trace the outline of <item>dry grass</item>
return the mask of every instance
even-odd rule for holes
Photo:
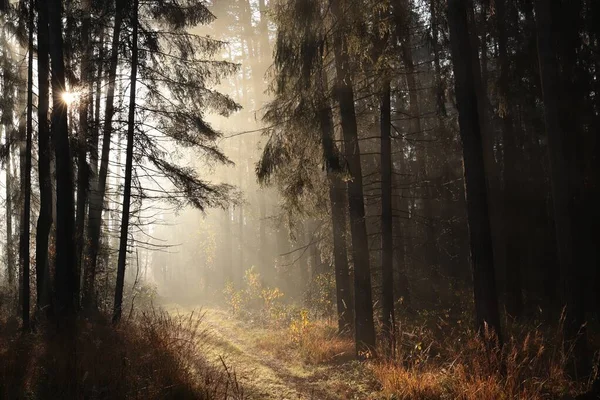
[[[50,326],[40,327],[34,334],[20,334],[13,328],[0,331],[0,398],[57,399],[61,398],[82,399],[243,399],[243,393],[234,375],[226,367],[216,368],[204,360],[200,344],[205,333],[201,327],[201,318],[194,317],[184,318],[173,317],[163,312],[152,311],[142,314],[133,321],[123,323],[117,328],[113,328],[107,319],[77,320],[73,339]]]
[[[337,328],[331,324],[323,321],[318,321],[309,325],[305,330],[298,343],[300,353],[304,361],[310,364],[319,364],[347,360],[353,357],[354,353],[354,344],[351,338],[337,334]]]
[[[388,398],[417,400],[422,399],[454,399],[477,400],[516,399],[549,399],[572,398],[588,389],[589,383],[572,380],[567,373],[571,349],[562,339],[560,326],[553,333],[522,327],[513,327],[513,334],[502,349],[490,350],[487,344],[491,338],[485,340],[470,330],[447,329],[444,336],[434,336],[432,332],[422,328],[403,333],[400,353],[395,358],[375,361],[370,365],[376,378],[380,382],[382,394]]]

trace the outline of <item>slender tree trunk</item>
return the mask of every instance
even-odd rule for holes
[[[31,172],[32,162],[31,155],[32,141],[33,119],[33,56],[34,48],[33,44],[34,28],[34,3],[30,0],[28,30],[29,28],[28,51],[27,95],[26,137],[24,153],[26,154],[24,158],[25,164],[23,170],[24,174],[21,178],[23,182],[22,184],[23,194],[23,205],[21,217],[20,236],[20,251],[19,255],[22,273],[22,312],[23,330],[29,330],[30,326],[30,259],[29,255],[31,200]]]
[[[48,254],[49,238],[52,225],[52,185],[50,172],[51,168],[50,164],[51,154],[49,122],[48,118],[49,106],[49,53],[48,30],[48,18],[46,6],[43,2],[37,0],[38,22],[38,86],[39,90],[38,103],[38,173],[40,192],[40,209],[37,223],[36,238],[36,277],[37,299],[37,309],[50,311],[50,287]]]
[[[52,121],[52,136],[55,149],[57,191],[57,220],[61,222],[56,224],[56,257],[55,276],[56,310],[59,316],[67,317],[75,313],[76,281],[76,255],[73,247],[74,239],[74,220],[73,177],[67,120],[67,106],[62,98],[65,86],[65,75],[63,49],[62,24],[62,2],[58,0],[49,0],[47,4],[48,8],[50,39],[50,50],[52,73],[52,92],[53,98]]]
[[[90,143],[89,147],[90,157],[90,173],[89,180],[93,179],[94,187],[97,182],[98,177],[99,159],[99,154],[98,150],[100,131],[100,122],[101,100],[103,81],[103,69],[100,63],[97,68],[96,83],[94,105],[94,119],[90,137]],[[98,59],[104,61],[105,53],[104,43],[105,37],[105,32],[102,28],[100,35]],[[89,264],[89,260],[84,260],[83,266],[84,268]],[[90,212],[88,210],[88,221]],[[93,86],[91,82],[89,86]]]
[[[83,298],[83,304],[86,309],[93,305],[95,296],[95,286],[102,221],[102,212],[104,208],[104,204],[109,164],[110,146],[112,131],[112,120],[115,112],[114,105],[115,88],[118,62],[120,37],[122,26],[122,2],[115,0],[116,13],[112,35],[111,54],[108,75],[108,83],[106,103],[104,115],[102,146],[99,174],[95,180],[93,189],[91,193],[90,200],[88,223],[88,234],[89,246],[87,250],[87,264],[85,270]]]
[[[131,73],[130,78],[131,84],[128,123],[125,174],[122,216],[120,234],[120,241],[114,304],[113,319],[113,323],[119,323],[122,312],[123,291],[127,253],[128,233],[130,214],[131,187],[132,183],[133,157],[135,120],[136,98],[136,88],[138,64],[138,0],[133,1],[132,25],[133,24]]]
[[[465,187],[470,241],[477,328],[482,334],[488,325],[501,342],[500,320],[497,301],[491,233],[483,156],[483,149],[477,98],[472,60],[473,54],[467,22],[467,0],[448,0],[448,19],[450,28],[452,57],[455,76],[455,82],[459,116],[460,133],[463,145]]]
[[[77,190],[76,198],[77,202],[76,213],[76,240],[75,244],[77,265],[76,266],[77,277],[76,282],[76,292],[80,293],[81,272],[83,261],[82,256],[83,254],[86,208],[88,200],[89,186],[89,173],[87,161],[88,139],[90,135],[90,126],[89,122],[90,110],[90,105],[92,101],[92,93],[90,87],[92,80],[91,55],[92,57],[91,32],[91,0],[83,0],[82,4],[83,8],[83,12],[81,32],[83,52],[81,62],[81,76],[80,83],[84,90],[84,94],[81,98],[79,106],[79,128],[78,143]],[[79,298],[77,295],[76,301],[78,304]]]
[[[334,43],[335,65],[337,74],[337,95],[340,108],[341,122],[344,139],[344,147],[349,173],[351,178],[348,183],[348,196],[352,242],[352,252],[354,263],[355,315],[355,332],[356,352],[359,357],[363,357],[366,351],[374,351],[376,341],[374,328],[371,279],[368,241],[365,220],[365,213],[362,178],[362,171],[358,138],[358,133],[354,103],[354,92],[351,79],[350,64],[345,38],[341,26],[336,26],[337,31],[334,35]],[[338,25],[342,23],[344,17],[339,0],[333,0],[331,4],[331,10]]]
[[[382,320],[384,333],[387,337],[388,344],[393,354],[395,344],[393,338],[395,330],[394,296],[393,246],[393,222],[392,199],[392,169],[391,146],[391,89],[389,79],[385,79],[382,86],[382,91],[380,95],[380,108],[381,164],[380,168],[381,182],[381,221],[382,271],[381,278],[382,312],[383,316]]]
[[[551,2],[536,0],[535,4],[539,66],[544,107],[544,114],[547,134],[550,166],[550,175],[557,249],[562,288],[563,302],[566,306],[565,335],[568,340],[575,341],[574,353],[579,371],[587,364],[585,336],[580,338],[579,333],[585,333],[584,324],[585,320],[583,298],[582,278],[579,266],[574,262],[573,245],[574,214],[572,208],[574,182],[570,180],[571,168],[575,167],[569,162],[567,138],[560,122],[561,113],[567,113],[569,105],[560,103],[564,95],[560,89],[561,76],[558,61],[556,57],[554,32],[557,32],[557,27],[552,17]]]
[[[7,237],[6,246],[7,272],[7,278],[9,287],[11,292],[11,297],[14,293],[15,285],[15,269],[13,233],[12,229],[13,203],[12,198],[13,194],[12,185],[11,163],[12,131],[10,124],[6,124],[5,127],[5,137],[7,149],[7,156],[5,176],[6,186],[6,233]]]

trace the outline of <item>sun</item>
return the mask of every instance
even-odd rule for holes
[[[77,95],[76,93],[66,91],[62,93],[62,101],[68,106],[69,106],[76,101],[78,96]]]

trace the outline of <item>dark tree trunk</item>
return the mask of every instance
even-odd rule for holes
[[[104,208],[104,202],[109,163],[110,147],[112,132],[112,120],[115,112],[114,105],[114,100],[119,50],[120,36],[122,25],[122,2],[115,0],[116,14],[113,30],[110,62],[108,74],[108,85],[106,103],[104,114],[104,120],[100,168],[98,176],[95,180],[94,188],[91,193],[90,200],[88,224],[88,234],[89,246],[87,250],[87,264],[85,270],[83,298],[83,307],[88,308],[94,304],[96,277],[102,220],[102,212]]]
[[[452,56],[455,75],[455,86],[458,106],[460,131],[463,147],[465,190],[470,241],[477,328],[482,334],[487,325],[500,339],[500,321],[497,300],[490,221],[488,211],[488,199],[484,169],[482,138],[474,74],[474,66],[472,62],[473,52],[468,28],[466,0],[448,0],[448,19],[450,28]]]
[[[81,32],[83,53],[81,60],[81,75],[80,84],[84,89],[79,106],[79,128],[77,156],[77,184],[76,207],[76,240],[75,244],[76,254],[76,270],[77,274],[76,285],[78,294],[81,280],[81,271],[83,263],[82,255],[83,255],[86,208],[88,203],[89,183],[89,171],[87,161],[88,139],[90,135],[90,105],[92,101],[92,93],[91,88],[92,80],[91,56],[92,58],[91,31],[91,0],[83,0],[82,4],[83,8],[83,12]]]
[[[90,137],[89,149],[90,155],[90,164],[89,169],[90,173],[89,180],[94,180],[94,185],[98,180],[99,154],[98,150],[100,131],[100,121],[101,99],[103,83],[103,73],[104,71],[100,63],[97,67],[95,97],[93,102],[94,108],[94,119]],[[104,39],[105,41],[105,32],[103,28],[100,33],[99,50],[98,59],[103,61],[105,56]],[[89,260],[84,260],[82,265],[84,268],[89,264]],[[88,219],[90,213],[88,210]]]
[[[587,362],[585,336],[579,336],[580,332],[585,334],[584,325],[585,320],[581,268],[574,261],[573,245],[575,217],[573,212],[574,182],[569,178],[573,176],[571,169],[575,167],[568,152],[570,148],[560,120],[562,113],[568,114],[572,105],[560,101],[567,95],[560,90],[561,77],[556,52],[555,54],[556,42],[554,35],[558,30],[552,15],[552,2],[536,0],[535,4],[540,77],[544,104],[544,113],[548,143],[550,167],[550,175],[557,250],[561,280],[563,303],[566,307],[565,334],[567,340],[575,341],[574,353],[580,372]]]
[[[22,182],[23,205],[21,217],[20,230],[20,250],[19,255],[22,273],[22,321],[24,330],[29,330],[30,326],[30,260],[29,253],[31,201],[31,173],[32,161],[31,154],[32,142],[33,120],[33,56],[34,48],[33,44],[34,28],[34,8],[33,1],[30,1],[28,27],[29,31],[28,48],[27,98],[26,135],[24,153],[24,160],[25,164],[23,169],[24,175],[21,176]]]
[[[346,240],[345,236],[346,228],[346,216],[344,199],[345,194],[343,182],[339,174],[341,168],[338,151],[334,141],[334,129],[330,105],[323,96],[319,117],[322,143],[329,184],[329,195],[331,212],[334,262],[337,305],[338,329],[339,333],[352,331],[353,325],[353,307],[351,299],[350,282]],[[321,81],[322,86],[321,93],[328,93],[328,85],[322,72]]]
[[[13,120],[12,110],[8,110],[3,120],[5,135],[5,145],[7,149],[6,168],[5,172],[6,190],[6,232],[7,236],[6,245],[7,275],[7,279],[11,298],[14,294],[16,273],[15,268],[13,237],[12,225],[13,209],[13,181],[11,171],[11,154],[13,138],[12,118]],[[12,86],[5,72],[3,83],[6,97],[11,95],[8,92]]]
[[[127,256],[128,233],[130,214],[130,207],[133,165],[133,156],[136,102],[136,90],[138,63],[138,0],[133,0],[132,22],[133,26],[132,43],[132,56],[130,82],[131,80],[127,136],[126,159],[122,215],[120,233],[120,240],[118,261],[113,316],[113,323],[118,323],[121,319],[126,260]]]
[[[342,129],[344,138],[344,149],[349,173],[351,177],[347,184],[349,209],[352,240],[352,254],[354,263],[355,329],[356,352],[359,357],[364,355],[366,351],[373,351],[376,343],[373,316],[371,277],[368,241],[365,219],[365,213],[362,178],[362,171],[358,138],[358,133],[354,103],[354,91],[351,80],[350,63],[342,27],[338,26],[333,42],[337,82],[336,89],[340,111]],[[331,7],[334,19],[341,25],[344,17],[339,0],[332,0]]]
[[[51,161],[50,133],[48,116],[49,108],[49,53],[48,30],[48,18],[46,6],[42,1],[37,1],[38,19],[38,86],[39,90],[38,111],[38,173],[40,192],[40,209],[37,223],[36,240],[36,277],[37,299],[37,309],[50,311],[50,295],[49,262],[48,255],[49,237],[52,225],[52,202]]]
[[[65,67],[63,52],[62,23],[62,2],[58,0],[49,0],[47,4],[48,8],[50,39],[50,50],[52,73],[52,94],[53,98],[52,119],[52,136],[55,149],[57,191],[57,216],[56,220],[61,222],[56,224],[56,257],[55,276],[56,310],[58,315],[65,317],[76,313],[75,303],[76,295],[76,260],[73,246],[74,240],[74,220],[73,177],[67,120],[67,107],[62,98],[65,86]]]
[[[387,337],[387,342],[393,355],[394,347],[395,318],[394,309],[394,298],[393,241],[392,183],[391,133],[391,89],[389,80],[385,78],[380,96],[380,113],[381,157],[380,175],[381,181],[381,220],[382,272],[381,276],[382,316],[382,321],[384,333]]]
[[[507,16],[506,7],[506,0],[495,0],[498,34],[498,44],[500,68],[500,78],[498,84],[500,99],[503,109],[501,116],[504,142],[504,192],[506,267],[506,312],[513,317],[521,317],[523,310],[523,301],[521,285],[521,262],[522,258],[521,244],[525,237],[521,235],[523,221],[519,212],[523,207],[519,199],[519,194],[522,190],[519,181],[521,174],[518,169],[518,149],[516,133],[513,127],[512,104],[509,91],[509,83],[510,66],[507,51],[507,38],[506,21]]]

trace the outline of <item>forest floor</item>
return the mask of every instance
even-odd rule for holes
[[[245,399],[266,400],[328,400],[377,399],[377,384],[368,367],[348,357],[327,363],[311,364],[304,362],[299,354],[294,354],[293,349],[286,349],[282,355],[281,346],[273,341],[287,341],[287,331],[283,329],[277,331],[259,327],[231,317],[225,310],[214,308],[204,308],[197,314],[202,315],[202,325],[206,331],[206,337],[209,343],[203,348],[207,359],[217,364],[225,363],[230,370],[235,372],[238,381],[243,387]],[[184,307],[168,305],[167,311],[185,314],[192,312]]]

